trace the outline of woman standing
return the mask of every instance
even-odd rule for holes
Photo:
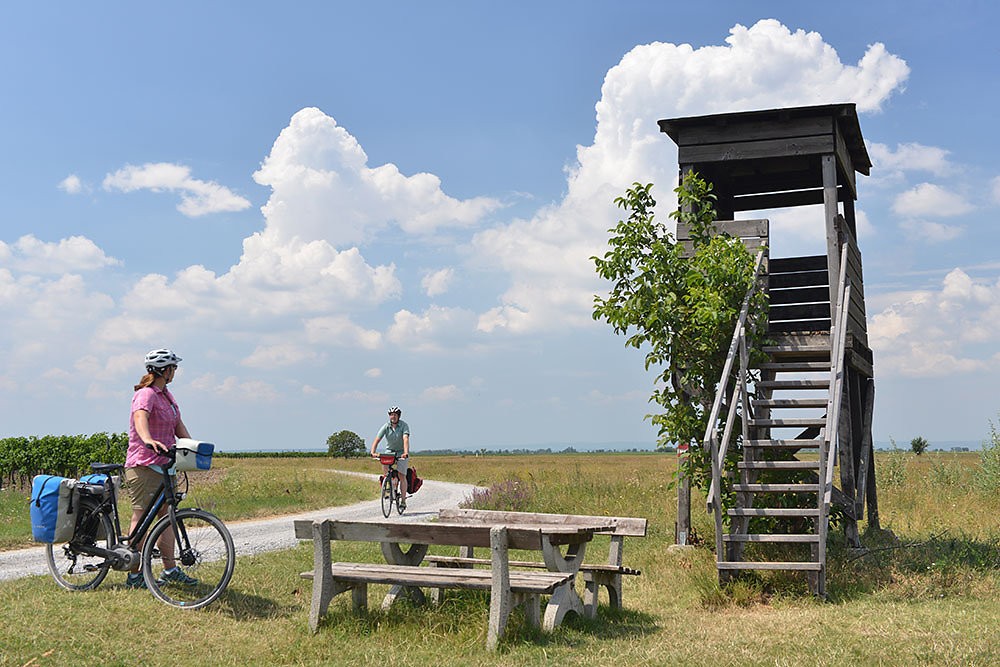
[[[179,409],[172,395],[165,386],[173,380],[180,358],[169,349],[155,349],[145,356],[146,374],[134,388],[135,393],[132,399],[128,447],[125,468],[125,479],[133,508],[129,534],[135,529],[147,507],[155,501],[162,477],[162,466],[169,463],[169,459],[160,454],[175,444],[177,437],[190,438],[189,432],[181,419]],[[171,582],[186,585],[196,584],[197,580],[184,573],[176,564],[174,557],[174,536],[172,528],[168,528],[157,542],[165,570],[158,581],[162,583]],[[145,588],[146,584],[138,568],[127,575],[126,588]],[[165,505],[157,515],[164,516],[168,510]],[[138,551],[142,549],[142,544],[129,546]]]

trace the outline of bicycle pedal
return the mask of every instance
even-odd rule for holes
[[[86,564],[83,568],[85,572],[92,572],[101,570],[100,566],[95,565],[91,564]]]

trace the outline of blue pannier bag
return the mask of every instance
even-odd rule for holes
[[[76,521],[76,513],[79,503],[75,487],[77,480],[51,475],[38,475],[33,478],[30,506],[30,515],[32,527],[32,534],[34,541],[44,543],[60,543],[69,541],[73,537]]]

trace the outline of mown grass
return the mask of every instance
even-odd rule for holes
[[[616,613],[601,605],[596,621],[572,618],[550,636],[526,627],[519,612],[514,613],[508,635],[495,655],[485,652],[488,606],[486,594],[450,591],[442,608],[418,608],[404,604],[382,613],[378,605],[386,587],[370,587],[368,613],[355,617],[348,596],[338,596],[315,637],[307,631],[310,584],[296,575],[313,567],[310,546],[240,559],[229,591],[209,609],[194,613],[170,609],[141,592],[123,590],[121,573],[114,573],[99,590],[78,595],[59,590],[47,576],[4,583],[0,589],[0,664],[58,664],[99,660],[109,664],[460,664],[711,664],[715,665],[886,664],[986,665],[1000,663],[1000,590],[998,554],[1000,499],[976,492],[968,483],[976,456],[929,454],[904,460],[904,483],[879,489],[882,526],[895,532],[866,534],[867,556],[843,548],[840,532],[830,542],[829,602],[819,602],[808,595],[803,575],[747,576],[724,590],[718,588],[711,545],[711,523],[700,497],[695,497],[694,530],[709,543],[684,554],[668,553],[675,517],[675,498],[666,485],[674,457],[651,455],[564,455],[508,457],[414,457],[422,477],[488,485],[516,476],[532,488],[530,510],[648,517],[649,537],[625,541],[625,563],[644,572],[625,581],[624,610]],[[333,559],[382,562],[376,545],[336,542]],[[297,463],[301,473],[337,466],[372,471],[368,461]],[[958,462],[957,480],[943,485],[931,470],[942,462]],[[588,549],[587,560],[597,562],[606,556],[607,538],[598,538]]]

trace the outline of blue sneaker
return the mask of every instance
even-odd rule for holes
[[[162,574],[156,581],[158,585],[163,585],[167,583],[174,583],[188,586],[192,586],[198,583],[198,579],[191,577],[185,573],[178,567],[176,566],[168,570],[164,570]]]
[[[125,583],[125,587],[129,589],[146,589],[147,587],[143,575],[141,573],[128,573]]]

